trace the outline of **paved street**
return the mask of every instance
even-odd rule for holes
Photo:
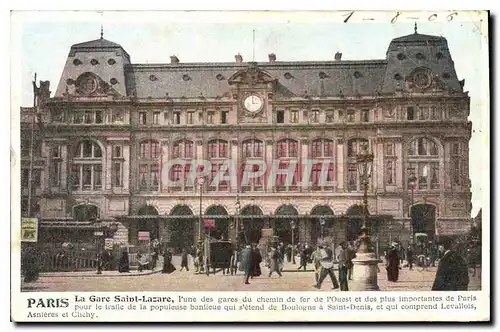
[[[284,272],[282,279],[275,275],[271,278],[267,278],[267,269],[262,267],[263,276],[253,279],[250,285],[243,285],[241,272],[236,276],[224,276],[220,272],[215,275],[207,276],[203,274],[199,275],[185,271],[181,272],[178,270],[169,275],[158,273],[145,275],[119,276],[113,272],[99,276],[95,276],[95,272],[81,273],[69,277],[67,273],[63,278],[56,275],[42,276],[38,281],[22,286],[23,291],[313,291],[314,273],[309,271],[305,272]],[[431,289],[435,274],[436,268],[431,268],[424,270],[417,268],[411,271],[406,268],[401,269],[400,280],[396,283],[388,283],[385,270],[381,264],[381,272],[378,276],[380,289],[384,291],[413,291],[417,290],[426,291]],[[469,290],[480,290],[480,278],[471,276],[471,281],[469,285]],[[323,284],[322,291],[331,291],[331,281],[327,278]],[[285,266],[285,269],[291,270],[292,266]]]

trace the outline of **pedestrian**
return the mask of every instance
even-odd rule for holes
[[[269,270],[268,276],[271,278],[273,272],[275,272],[280,276],[278,277],[282,277],[281,270],[281,262],[282,262],[281,258],[281,254],[277,249],[275,246],[271,247],[269,253],[268,252],[267,266]]]
[[[326,244],[322,244],[323,248],[320,251],[320,257],[321,272],[319,278],[317,282],[314,286],[315,288],[320,289],[325,278],[329,275],[333,285],[333,289],[339,288],[339,284],[336,277],[333,269],[334,267],[334,261],[333,252]]]
[[[185,267],[186,271],[189,271],[188,260],[188,253],[186,249],[187,248],[183,248],[182,250],[181,257],[181,267],[180,271],[184,271],[183,270]]]
[[[154,239],[151,244],[151,269],[153,270],[156,268],[158,259],[159,257],[160,241],[159,243],[158,239]]]
[[[126,273],[130,272],[129,257],[128,251],[126,249],[122,251],[122,253],[120,259],[119,258],[118,271],[121,273]]]
[[[147,258],[146,256],[139,253],[137,255],[138,267],[138,271],[141,272],[148,269],[149,261],[148,263]]]
[[[321,258],[321,250],[323,249],[322,245],[318,243],[316,250],[314,251],[312,255],[312,259],[314,266],[315,282],[317,283],[319,279],[319,277],[321,273],[321,266],[320,262]]]
[[[239,270],[244,272],[244,284],[250,284],[249,282],[249,278],[251,275],[253,267],[253,254],[252,249],[250,245],[246,245],[244,249],[241,252],[241,258],[239,268]]]
[[[340,289],[342,291],[348,291],[348,271],[350,267],[349,265],[349,261],[352,265],[350,249],[347,243],[345,241],[341,243],[341,247],[340,252],[338,258],[338,262]]]
[[[292,247],[290,244],[286,246],[286,252],[287,262],[290,263],[292,262]]]
[[[256,244],[252,244],[252,260],[253,264],[252,271],[250,277],[252,279],[261,275],[262,274],[260,264],[262,261],[262,256]]]
[[[306,271],[307,265],[309,258],[307,247],[304,247],[300,252],[300,264],[297,270],[300,270],[302,267],[304,271]]]
[[[393,242],[387,253],[386,258],[386,265],[387,275],[388,281],[394,282],[398,282],[399,272],[400,262],[398,253],[397,244]]]
[[[176,269],[174,265],[172,263],[172,254],[167,248],[164,252],[163,257],[164,259],[162,273],[167,274],[169,274],[175,271]]]
[[[413,254],[414,256],[412,245],[409,245],[407,250],[406,253],[407,257],[407,261],[409,268],[409,270],[413,270],[413,258],[414,260]]]
[[[433,291],[467,291],[469,282],[468,266],[464,258],[458,253],[452,240],[446,240],[443,244],[445,252],[439,262],[434,282],[432,288]]]

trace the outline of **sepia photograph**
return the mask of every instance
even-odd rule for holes
[[[292,292],[406,292],[398,301],[413,304],[419,292],[462,291],[461,307],[475,299],[474,291],[489,290],[489,268],[485,271],[483,252],[489,254],[489,234],[489,200],[483,194],[489,187],[489,125],[488,12],[310,12],[238,12],[50,12],[12,12],[13,33],[17,34],[16,79],[12,81],[16,104],[12,104],[13,149],[16,160],[11,185],[19,188],[12,200],[13,216],[19,249],[16,291],[30,296],[28,308],[41,306],[37,294],[48,292],[87,292],[86,302],[170,302],[158,292],[184,292],[186,298],[176,300],[174,306],[201,292]],[[67,295],[78,306],[79,296]],[[362,303],[355,310],[367,310]]]

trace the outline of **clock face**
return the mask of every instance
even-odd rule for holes
[[[246,97],[244,101],[244,107],[250,112],[257,112],[261,109],[263,105],[263,101],[261,97],[255,95],[251,95],[247,97]]]

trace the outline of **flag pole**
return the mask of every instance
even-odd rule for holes
[[[37,75],[35,72],[34,76],[33,87],[33,106],[31,126],[30,141],[30,145],[29,154],[30,158],[28,174],[28,199],[27,216],[31,218],[32,208],[32,181],[33,175],[34,153],[34,130],[37,112],[37,89],[36,83]]]

